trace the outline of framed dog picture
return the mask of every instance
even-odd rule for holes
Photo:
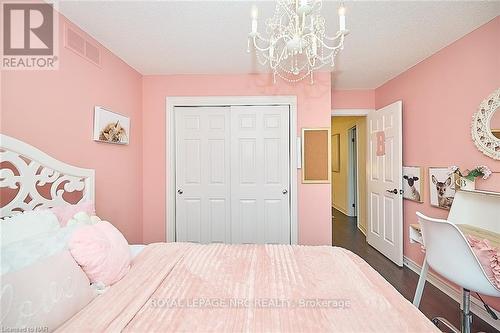
[[[423,203],[424,185],[424,180],[423,169],[418,166],[403,166],[403,198],[409,200],[421,203]]]
[[[97,105],[94,110],[94,123],[93,138],[95,141],[118,144],[129,144],[130,119],[127,117],[105,109]]]
[[[429,170],[430,205],[440,208],[448,210],[451,208],[455,194],[455,188],[453,185],[453,177],[449,173],[448,168],[440,167],[430,167]]]

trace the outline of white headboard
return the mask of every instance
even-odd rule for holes
[[[38,149],[26,143],[6,135],[0,134],[0,190],[12,189],[16,193],[11,201],[7,203],[1,199],[0,218],[8,217],[19,211],[29,211],[38,208],[50,208],[70,204],[62,195],[66,192],[73,192],[77,191],[82,193],[80,201],[94,201],[95,173],[94,169],[86,169],[73,166],[60,161],[52,157]],[[47,193],[42,194],[38,191],[41,186],[45,187]]]

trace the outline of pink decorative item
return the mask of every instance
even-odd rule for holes
[[[479,239],[469,235],[467,239],[472,249],[482,266],[489,280],[493,283],[496,288],[500,290],[500,249],[492,247],[486,239]]]
[[[102,282],[107,286],[116,283],[129,271],[131,258],[130,250],[127,241],[121,233],[121,232],[108,222],[103,221],[92,225],[84,226],[78,229],[73,235],[68,244],[70,251],[76,261],[82,268],[89,278],[92,283],[97,282]]]
[[[86,212],[89,216],[95,215],[95,207],[93,202],[88,201],[82,202],[75,205],[69,205],[54,207],[50,209],[57,217],[61,226],[66,226],[67,222],[78,212]]]
[[[23,332],[22,328],[34,328],[38,327],[45,328],[44,332],[51,332],[76,314],[97,296],[84,273],[76,263],[68,251],[62,251],[38,261],[17,271],[10,272],[2,276],[2,293],[0,298],[1,302],[1,319],[2,331]],[[35,331],[34,329],[25,332]]]
[[[379,156],[384,156],[385,154],[385,133],[384,131],[380,131],[376,133],[377,141],[377,148],[376,155]]]

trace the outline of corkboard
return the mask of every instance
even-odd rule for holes
[[[331,175],[331,153],[330,128],[302,128],[302,183],[330,183]]]

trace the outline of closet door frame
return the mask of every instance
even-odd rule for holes
[[[297,149],[297,138],[299,137],[297,125],[297,96],[208,96],[176,97],[166,96],[166,103],[166,178],[167,182],[166,187],[166,215],[165,225],[166,233],[165,237],[167,242],[175,242],[176,232],[175,227],[176,211],[175,213],[176,201],[176,188],[175,184],[176,174],[175,147],[175,107],[190,106],[233,106],[250,105],[254,106],[277,105],[284,105],[289,106],[290,110],[289,120],[290,164],[290,236],[291,244],[298,244],[298,181],[297,174],[298,160],[301,158]]]

